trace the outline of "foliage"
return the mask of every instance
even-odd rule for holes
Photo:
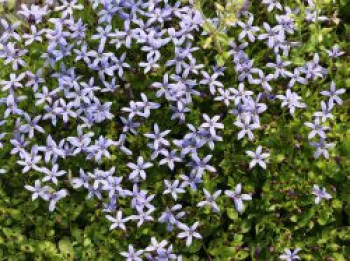
[[[236,125],[237,115],[228,111],[236,108],[233,99],[227,107],[223,101],[214,98],[220,97],[217,88],[213,94],[206,83],[197,84],[200,95],[193,95],[185,121],[173,120],[175,102],[156,95],[154,83],[163,81],[164,74],[180,74],[165,65],[174,52],[174,47],[166,45],[159,48],[162,55],[157,62],[159,66],[147,71],[139,63],[148,59],[135,40],[130,49],[123,45],[117,50],[107,41],[105,51],[116,53],[119,58],[126,51],[126,61],[129,65],[120,76],[117,69],[111,76],[118,78],[116,90],[95,94],[101,102],[112,102],[111,112],[116,118],[92,124],[93,143],[101,136],[116,142],[110,149],[111,157],[102,157],[101,163],[81,153],[65,158],[58,158],[58,164],[67,174],[59,178],[58,185],[51,184],[55,191],[64,190],[69,194],[58,202],[54,211],[48,211],[48,200],[32,200],[30,191],[23,189],[25,185],[34,186],[35,181],[43,177],[42,170],[31,170],[25,174],[18,162],[20,157],[11,153],[13,146],[10,141],[23,121],[22,116],[10,115],[0,131],[9,134],[2,139],[3,147],[0,151],[0,168],[7,171],[0,177],[0,256],[5,260],[124,260],[119,253],[127,250],[130,243],[137,249],[147,249],[153,236],[159,241],[165,239],[173,245],[175,253],[182,256],[183,260],[277,260],[286,249],[300,248],[299,256],[303,260],[350,260],[350,130],[349,121],[350,55],[350,27],[348,13],[343,10],[350,6],[349,1],[315,1],[316,22],[306,21],[306,13],[312,1],[283,1],[283,6],[301,10],[291,15],[295,22],[295,31],[288,40],[302,43],[291,48],[289,55],[281,56],[295,67],[301,68],[314,59],[316,52],[320,57],[320,64],[329,71],[303,84],[297,83],[293,88],[308,107],[296,109],[294,115],[287,107],[281,107],[281,100],[276,96],[285,94],[289,81],[281,76],[271,84],[273,91],[269,91],[245,79],[240,80],[233,54],[242,29],[235,23],[249,19],[246,11],[254,15],[254,26],[259,26],[263,32],[263,23],[276,24],[276,10],[270,13],[260,0],[238,2],[202,0],[193,5],[203,17],[202,29],[193,30],[193,43],[201,48],[191,54],[203,66],[202,70],[215,75],[214,65],[225,66],[226,70],[219,78],[225,89],[238,87],[244,81],[246,89],[253,92],[254,98],[261,97],[260,102],[268,104],[267,110],[259,115],[260,126],[254,132],[254,139],[236,137],[241,129]],[[74,189],[72,183],[82,169],[91,172],[96,168],[108,170],[115,166],[115,175],[122,178],[125,191],[133,191],[133,183],[127,179],[131,171],[127,164],[136,161],[139,155],[154,165],[147,172],[147,179],[139,185],[156,198],[151,202],[155,205],[154,220],[158,219],[165,207],[180,203],[186,213],[185,223],[189,226],[198,221],[202,240],[196,239],[186,248],[186,240],[178,238],[179,228],[169,232],[165,223],[147,222],[138,228],[135,221],[128,221],[126,230],[110,229],[111,223],[105,216],[108,193],[86,200],[87,189]],[[152,149],[147,143],[152,141],[143,135],[153,133],[157,123],[162,131],[172,130],[167,138],[171,141],[182,139],[189,131],[185,123],[191,123],[197,128],[205,123],[202,115],[218,116],[226,128],[215,130],[223,140],[215,142],[215,149],[206,144],[197,154],[202,158],[211,154],[210,165],[215,167],[216,171],[205,170],[197,191],[186,188],[177,201],[165,192],[164,180],[181,180],[180,174],[189,174],[191,157],[185,157],[173,168],[158,164],[160,159],[151,159]],[[305,123],[314,121],[314,113],[321,110],[321,101],[330,102],[319,92],[328,90],[332,80],[338,88],[347,89],[347,93],[340,95],[343,102],[332,109],[333,120],[326,120],[327,140],[337,145],[329,151],[329,157],[315,157],[315,151],[308,137],[310,129]],[[14,70],[11,63],[2,62],[1,79],[8,80],[12,72],[19,73],[29,69],[34,72],[44,66],[43,78],[51,91],[60,84],[52,74],[61,70],[59,63],[45,67],[41,55],[47,51],[48,42],[36,42],[27,48],[22,41],[21,48],[30,50],[26,55],[27,67]],[[145,93],[150,101],[161,104],[160,109],[151,109],[151,117],[135,116],[142,125],[137,129],[139,136],[128,132],[125,144],[118,143],[125,127],[119,116],[129,117],[130,100],[141,102],[141,93]],[[58,141],[78,136],[79,117],[70,119],[66,122],[60,117],[55,127],[48,119],[41,124],[46,134],[36,132],[31,142],[43,147],[49,133]],[[251,41],[244,37],[249,44],[245,51],[256,67],[268,72],[275,72],[267,64],[275,61],[276,53],[267,47],[264,40]],[[91,40],[96,31],[99,15],[89,2],[81,1],[83,9],[77,8],[74,12],[86,25],[86,38],[91,49],[97,49],[101,39]],[[99,77],[98,71],[71,56],[62,58],[67,67],[74,67],[85,83],[93,75],[101,88],[107,88]],[[32,88],[17,91],[29,97],[19,105],[21,109],[35,115],[44,113],[44,105],[32,105],[37,99]],[[224,191],[236,189],[238,184],[243,184],[243,192],[252,196],[252,201],[245,201],[242,213]],[[221,212],[215,214],[209,206],[198,208],[197,203],[204,200],[203,187],[211,193],[219,190],[223,191],[216,201]],[[269,154],[266,169],[258,166],[250,167],[251,158],[247,151],[255,152],[259,145]],[[314,184],[325,188],[332,198],[315,205]],[[124,216],[135,214],[127,197],[118,200],[118,209],[122,209]],[[333,60],[327,53],[337,43],[346,54]],[[24,21],[18,30],[21,35],[29,32],[30,21]],[[114,28],[123,28],[123,19],[115,19],[112,23]],[[180,21],[165,21],[164,27],[179,26]],[[204,75],[192,73],[191,77],[200,83]],[[0,115],[4,115],[7,104],[0,101]],[[48,21],[39,26],[53,28]],[[319,20],[318,16],[331,17],[325,21]],[[126,147],[134,154],[125,153]],[[3,90],[0,98],[7,97]],[[113,77],[106,76],[110,83]],[[19,117],[21,124],[15,122]]]

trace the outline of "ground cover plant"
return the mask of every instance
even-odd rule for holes
[[[349,173],[350,157],[349,100],[350,75],[349,56],[350,24],[349,1],[314,0],[282,1],[272,0],[252,1],[88,0],[59,1],[48,0],[32,5],[22,5],[15,17],[7,13],[1,20],[0,53],[0,256],[5,260],[299,260],[350,260],[350,190]]]

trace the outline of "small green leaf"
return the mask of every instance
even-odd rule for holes
[[[234,220],[238,219],[238,214],[236,210],[232,208],[227,208],[227,216],[232,220]]]

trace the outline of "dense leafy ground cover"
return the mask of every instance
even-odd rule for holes
[[[350,260],[350,140],[349,117],[350,57],[350,2],[345,0],[293,1],[163,1],[65,1],[54,4],[49,0],[39,6],[23,7],[15,18],[7,13],[1,23],[3,32],[0,38],[0,256],[4,260],[295,260]]]

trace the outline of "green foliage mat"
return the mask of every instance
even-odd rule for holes
[[[220,177],[212,184],[209,176],[204,182],[207,187],[225,184],[232,187],[238,183],[244,183],[246,192],[254,192],[254,200],[242,215],[238,215],[231,202],[223,200],[218,202],[222,215],[210,215],[208,209],[200,210],[189,214],[201,220],[203,228],[203,241],[194,241],[190,248],[181,250],[184,255],[184,260],[275,260],[286,247],[303,249],[303,260],[349,261],[350,257],[350,129],[349,121],[350,108],[349,94],[345,94],[343,107],[337,108],[330,136],[338,142],[329,160],[312,158],[313,151],[307,144],[307,129],[303,124],[311,115],[306,114],[293,118],[288,115],[272,113],[263,116],[262,122],[267,123],[259,132],[263,138],[260,142],[270,149],[270,161],[266,171],[256,169],[249,171],[247,158],[245,154],[246,142],[237,141],[236,132],[225,128],[224,141],[216,146],[212,164],[217,167]],[[85,201],[86,193],[72,190],[69,196],[58,204],[55,212],[49,213],[46,201],[31,201],[31,195],[22,187],[32,178],[21,173],[13,156],[0,151],[0,166],[7,166],[8,172],[0,177],[0,260],[123,260],[118,253],[126,249],[129,243],[146,247],[155,229],[160,236],[168,233],[163,226],[155,227],[146,225],[130,231],[109,230],[110,223],[104,217],[100,202],[93,200]],[[338,27],[332,25],[323,29],[311,28],[311,34],[300,36],[307,40],[300,52],[312,52],[316,49],[329,48],[337,37],[338,43],[350,54],[350,1],[339,0],[339,17],[342,21]],[[336,79],[338,86],[350,89],[350,56],[348,55],[334,66],[338,67],[339,75]],[[319,205],[314,205],[314,198],[311,194],[313,184],[323,184],[334,198]],[[315,104],[320,102],[314,93],[319,91],[318,86],[312,86],[303,97],[310,104]],[[194,108],[191,114],[193,118],[206,111],[221,109],[208,107],[204,101],[201,110]],[[265,50],[255,50],[255,60],[264,60]],[[134,86],[143,86],[148,79],[138,79],[135,75]],[[135,140],[135,147],[141,150],[146,147],[144,141]],[[164,129],[176,129],[172,122],[162,122]],[[255,9],[261,22],[267,14]],[[225,126],[232,126],[233,117],[226,117]],[[208,40],[202,43],[207,48],[214,48]],[[302,56],[296,53],[294,62],[298,63]],[[155,119],[164,117],[163,112],[157,112]],[[225,57],[217,56],[224,61]],[[333,9],[330,3],[328,8]]]

